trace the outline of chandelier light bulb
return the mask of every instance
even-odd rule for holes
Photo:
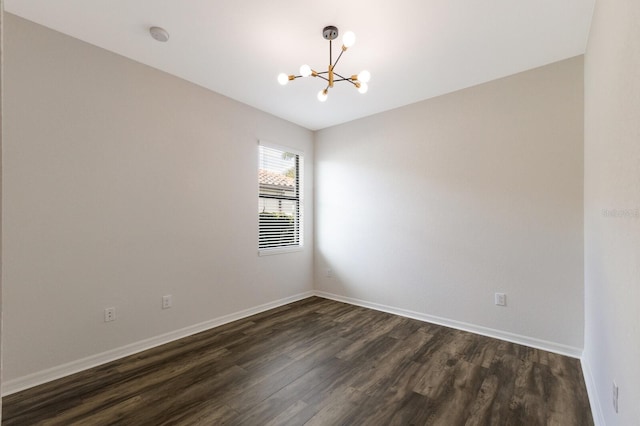
[[[348,48],[354,45],[356,38],[355,34],[351,31],[347,31],[343,36],[343,43],[344,47]]]
[[[324,102],[326,101],[328,97],[328,93],[326,89],[319,91],[317,97],[320,102]]]
[[[368,89],[368,87],[367,83],[361,81],[360,86],[358,89],[359,93],[363,94],[367,93]]]
[[[371,75],[369,71],[365,70],[362,70],[357,76],[358,81],[362,82],[363,83],[367,83],[370,81]]]
[[[289,79],[288,75],[284,73],[280,73],[278,76],[278,81],[281,85],[285,85],[288,83]]]
[[[307,77],[311,75],[312,71],[309,65],[305,64],[300,67],[300,73],[302,77]]]

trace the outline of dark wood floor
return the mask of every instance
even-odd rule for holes
[[[312,297],[238,321],[89,370],[3,398],[3,425],[45,424],[50,425],[170,425],[447,425],[593,425],[579,360],[506,342],[316,297]]]

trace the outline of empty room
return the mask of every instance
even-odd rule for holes
[[[586,0],[340,2],[111,0],[3,0],[1,6],[2,243],[0,357],[3,425],[559,425],[636,426],[640,424],[640,48],[640,1]]]

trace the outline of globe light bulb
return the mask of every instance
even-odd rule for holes
[[[285,85],[288,83],[289,79],[288,75],[284,73],[280,73],[278,76],[278,81],[281,85]]]
[[[368,87],[367,83],[361,81],[360,86],[358,89],[359,93],[363,94],[367,93],[368,89]]]
[[[369,71],[365,70],[362,70],[357,76],[358,81],[362,82],[363,83],[367,83],[370,81],[371,75]]]
[[[355,34],[351,31],[347,31],[343,36],[343,43],[344,47],[348,48],[354,45],[356,38]]]
[[[300,73],[302,77],[307,77],[311,75],[312,71],[309,65],[305,64],[300,67]]]
[[[324,90],[319,91],[317,97],[320,102],[324,102],[327,100],[328,96],[327,90],[326,89]]]

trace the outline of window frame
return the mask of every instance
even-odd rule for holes
[[[261,140],[258,140],[258,157],[257,161],[258,165],[256,170],[259,175],[263,165],[261,161],[261,149],[263,147],[289,153],[296,155],[296,169],[295,190],[296,196],[264,194],[261,190],[260,180],[258,175],[258,207],[262,199],[271,200],[292,201],[296,204],[297,218],[294,228],[296,233],[295,237],[297,244],[260,248],[260,241],[261,232],[260,219],[260,208],[258,211],[258,254],[262,256],[302,251],[304,247],[304,152],[298,149]]]

